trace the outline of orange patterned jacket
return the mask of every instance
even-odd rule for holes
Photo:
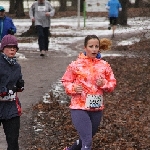
[[[64,86],[66,93],[71,96],[71,101],[70,108],[73,109],[79,109],[93,111],[103,110],[104,109],[104,105],[103,105],[99,108],[94,108],[96,109],[90,108],[86,108],[85,106],[85,102],[87,94],[98,95],[103,95],[103,92],[112,92],[114,89],[116,85],[116,80],[114,77],[113,71],[112,70],[109,64],[105,61],[101,59],[93,58],[95,59],[89,58],[82,53],[80,53],[76,61],[74,61],[68,66],[66,71],[63,76],[61,80]],[[104,86],[101,87],[96,85],[96,80],[100,77],[104,78],[105,83]],[[81,94],[76,93],[74,89],[74,87],[77,85],[82,85],[83,89],[83,90]]]

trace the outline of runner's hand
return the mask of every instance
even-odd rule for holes
[[[100,87],[104,86],[105,83],[104,78],[100,77],[99,80],[98,78],[96,82],[97,86],[102,86]]]
[[[46,12],[45,14],[46,16],[50,16],[50,12]]]
[[[82,93],[83,89],[81,85],[76,85],[74,89],[76,93]]]
[[[32,22],[35,22],[35,18],[32,18]]]

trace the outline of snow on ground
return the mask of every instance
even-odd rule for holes
[[[57,35],[64,35],[66,36],[62,36],[54,37],[50,38],[49,50],[54,49],[54,46],[56,51],[61,51],[63,48],[63,52],[66,49],[66,53],[68,53],[67,57],[68,56],[73,56],[78,54],[74,51],[65,47],[67,47],[67,45],[63,43],[65,43],[70,44],[76,41],[80,40],[84,40],[85,36],[89,34],[95,34],[98,36],[104,36],[104,37],[112,34],[112,31],[107,29],[109,22],[107,18],[105,17],[88,17],[84,23],[84,18],[80,16],[80,23],[77,17],[73,16],[74,17],[66,17],[55,19],[51,19],[51,33]],[[150,28],[150,18],[146,17],[136,17],[134,18],[128,19],[128,25],[127,27],[123,27],[119,25],[118,26],[116,30],[116,34],[125,33],[134,33],[138,32],[143,34],[144,32],[146,38],[150,38],[150,33],[148,32]],[[19,36],[22,33],[28,30],[31,25],[31,20],[29,19],[14,19],[14,24],[16,25],[17,29],[17,34],[15,34]],[[38,48],[38,44],[37,40],[34,40],[29,43],[19,43],[19,48],[22,50],[27,50],[31,49],[39,51]],[[140,38],[136,37],[132,37],[127,40],[119,41],[118,40],[118,45],[132,45],[132,44],[140,41]],[[112,56],[122,56],[116,52],[116,54],[113,54],[110,52],[111,57]],[[23,55],[22,57],[21,55],[20,59],[24,59]],[[109,55],[108,52],[107,55]]]

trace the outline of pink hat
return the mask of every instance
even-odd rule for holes
[[[2,38],[1,42],[1,46],[0,50],[2,51],[3,50],[5,46],[10,45],[16,45],[17,47],[17,51],[19,49],[18,46],[17,38],[13,35],[7,34],[9,35],[6,35]]]

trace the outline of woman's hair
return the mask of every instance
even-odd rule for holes
[[[112,42],[110,39],[106,38],[102,38],[101,40],[100,38],[100,50],[104,51],[107,50],[111,50]]]
[[[84,46],[86,47],[89,40],[93,39],[97,39],[99,41],[99,45],[100,47],[100,42],[99,38],[95,35],[89,35],[85,37]]]

